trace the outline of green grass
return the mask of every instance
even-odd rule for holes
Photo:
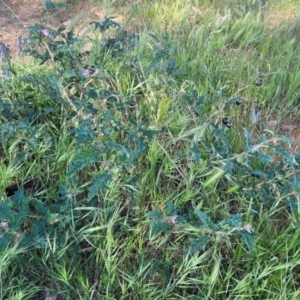
[[[30,107],[37,113],[13,142],[7,138],[11,132],[1,135],[1,190],[14,181],[21,185],[29,178],[37,178],[41,183],[40,189],[26,199],[37,211],[30,212],[19,232],[10,232],[12,240],[0,253],[0,299],[45,299],[45,292],[60,299],[278,299],[300,299],[299,205],[297,185],[289,179],[299,172],[299,167],[289,168],[288,162],[282,164],[283,175],[276,169],[274,178],[253,182],[262,192],[249,197],[242,190],[249,188],[246,184],[252,180],[248,173],[237,170],[224,174],[218,171],[239,156],[241,167],[253,163],[259,169],[261,161],[250,160],[254,152],[245,150],[244,127],[254,137],[264,134],[270,145],[276,140],[266,130],[268,121],[275,118],[278,122],[276,130],[287,120],[297,123],[300,116],[300,63],[297,57],[299,50],[299,19],[277,21],[275,27],[270,22],[272,13],[300,8],[294,1],[262,1],[263,8],[254,1],[225,1],[151,0],[132,4],[114,1],[104,3],[110,11],[116,6],[115,14],[130,19],[125,30],[134,30],[140,34],[139,42],[130,53],[114,59],[108,54],[101,57],[99,44],[92,44],[89,59],[99,60],[102,78],[89,80],[82,85],[74,80],[69,85],[75,87],[73,101],[84,102],[88,88],[109,90],[119,94],[114,102],[103,96],[93,102],[101,117],[112,106],[132,99],[131,107],[122,111],[116,110],[112,118],[102,122],[72,105],[69,109],[44,92],[36,79],[36,89],[14,77],[7,87],[3,79],[1,101],[12,104],[19,100],[11,114],[18,113],[16,119]],[[117,142],[129,148],[135,142],[125,142],[130,131],[129,118],[133,118],[139,125],[157,130],[156,136],[148,139],[148,148],[138,159],[137,163],[125,168],[119,161],[124,149],[108,152],[98,161],[92,163],[72,177],[67,175],[74,157],[79,157],[78,149],[91,150],[87,141],[77,148],[75,130],[84,119],[91,121],[99,152],[104,151],[101,144],[109,134]],[[255,244],[253,254],[234,230],[228,230],[227,218],[238,213],[243,213],[243,225],[252,224]],[[176,214],[192,220],[186,224],[169,224],[166,218],[161,223],[170,225],[165,233],[155,233],[149,212],[164,211],[164,218],[172,215],[168,206],[170,202],[179,210]],[[25,77],[29,74],[49,80],[45,88],[50,94],[55,71],[46,66],[39,67],[33,60],[24,66],[18,63],[18,75]],[[111,182],[90,200],[90,187],[94,179],[106,170],[112,177]],[[197,210],[203,211],[220,228],[213,233],[208,226],[199,226],[192,213]],[[205,248],[188,255],[183,253],[198,235],[210,237]],[[281,182],[292,189],[290,198],[294,199],[297,207],[294,211],[284,204],[287,197],[279,187]],[[194,92],[207,98],[200,107],[201,114],[195,112]],[[227,111],[227,100],[236,96],[243,98],[241,106],[233,105]],[[34,146],[27,141],[27,127],[36,128]],[[198,160],[191,154],[193,142],[201,146],[202,152]],[[21,239],[35,230],[37,238],[24,246]],[[55,229],[44,236],[40,231],[42,220]],[[218,126],[226,115],[233,123],[232,130]],[[261,111],[261,116],[257,123],[251,123],[251,112],[254,108]],[[173,73],[165,73],[170,61],[174,64]],[[270,188],[270,199],[264,198],[266,186]],[[45,207],[51,207],[50,213],[42,215]],[[80,50],[86,40],[75,43]],[[9,201],[3,191],[1,203]],[[54,113],[44,114],[49,107],[55,109]],[[73,70],[87,68],[78,63]],[[156,60],[155,52],[163,56],[162,60]],[[266,146],[264,154],[270,154],[270,146]],[[53,204],[59,206],[61,211],[54,211]],[[254,84],[262,77],[262,86]],[[127,131],[122,129],[122,124],[128,126]],[[2,116],[1,125],[7,124]],[[25,105],[20,99],[30,101]],[[5,107],[0,113],[5,117]],[[24,112],[18,106],[24,105]],[[62,185],[68,190],[60,190]],[[1,216],[1,222],[7,221]]]

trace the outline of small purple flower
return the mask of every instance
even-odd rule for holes
[[[243,226],[243,230],[247,231],[248,233],[252,233],[254,230],[251,224],[245,224],[247,225]]]
[[[89,69],[85,69],[82,73],[83,76],[88,76],[91,72]]]
[[[177,219],[178,215],[173,215],[175,216],[166,216],[162,219],[162,223],[163,222],[175,224]]]
[[[47,29],[43,29],[42,32],[44,36],[49,36],[50,34],[49,30]]]
[[[157,42],[159,43],[156,43],[156,46],[160,48],[162,47],[162,46],[161,42]]]
[[[176,215],[172,216],[170,218],[171,223],[175,224],[178,216]]]
[[[42,34],[47,37],[53,40],[54,38],[54,36],[50,33],[49,29],[44,29],[40,31],[42,32]]]
[[[96,68],[94,73],[93,74],[94,76],[99,74],[99,69]]]
[[[8,222],[1,222],[0,224],[0,228],[2,228],[7,229],[8,227]]]

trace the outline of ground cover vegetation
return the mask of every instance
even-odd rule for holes
[[[28,37],[23,46],[26,64],[9,60],[2,63],[3,73],[0,88],[0,153],[1,157],[0,248],[1,299],[300,299],[300,233],[299,229],[300,155],[295,137],[283,134],[280,127],[286,120],[296,122],[300,114],[299,105],[300,95],[299,20],[289,20],[275,25],[268,20],[268,12],[300,8],[294,2],[238,1],[162,0],[138,2],[133,5],[119,1],[104,3],[116,14],[121,11],[126,17],[122,22],[112,16],[82,24],[83,15],[79,15],[67,28],[54,29],[44,23],[30,27]],[[73,7],[71,1],[63,5],[46,7],[46,12]]]

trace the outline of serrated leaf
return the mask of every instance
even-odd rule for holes
[[[105,172],[95,179],[94,178],[92,186],[89,188],[88,199],[89,200],[98,195],[103,189],[107,189],[109,186],[110,181],[111,183],[112,178],[111,173],[110,175],[108,171],[105,171]]]
[[[235,227],[241,226],[240,225],[242,221],[243,214],[238,213],[238,214],[233,215],[228,221],[230,226]]]
[[[8,219],[10,219],[12,214],[11,209],[8,203],[7,202],[4,202],[0,203],[0,219],[10,220]]]
[[[76,172],[77,172],[81,170],[85,167],[94,163],[98,161],[99,157],[99,154],[100,150],[93,146],[89,146],[91,147],[86,147],[80,150],[80,152],[73,158],[71,166],[68,172],[67,171],[67,176],[71,176]]]
[[[145,141],[143,137],[139,137],[137,141],[137,147],[133,150],[130,151],[129,156],[128,163],[132,163],[136,161],[143,153],[147,148],[147,143],[146,145]]]
[[[206,245],[209,241],[209,240],[208,236],[200,236],[200,234],[197,238],[192,240],[191,245],[182,253],[185,255],[192,255],[202,250],[204,250]]]
[[[271,156],[261,152],[256,151],[256,152],[253,153],[255,157],[259,158],[261,161],[262,162],[272,163],[274,160],[275,159]]]
[[[300,180],[299,176],[295,176],[297,175],[293,176],[291,182],[293,187],[296,192],[300,194]]]
[[[13,197],[12,198],[12,202],[14,206],[15,207],[19,207],[23,205],[25,198],[24,189],[20,189],[15,192]]]
[[[191,154],[193,158],[196,162],[198,162],[201,156],[201,154],[199,148],[197,144],[193,139],[191,143],[192,144],[189,151]]]
[[[257,139],[256,139],[258,143],[266,143],[266,136],[264,135],[259,136]]]
[[[295,212],[297,212],[299,208],[298,209],[298,204],[293,200],[289,197],[284,201],[287,206],[290,207],[291,210]]]
[[[294,158],[285,148],[281,147],[274,147],[274,149],[276,152],[276,153],[281,155],[281,156],[289,166],[296,166],[298,165]]]
[[[178,212],[177,211],[173,203],[169,201],[167,201],[167,205],[165,211],[166,215],[174,215]]]
[[[276,137],[280,139],[285,142],[286,145],[290,148],[292,145],[292,141],[287,137],[283,135],[277,135]]]
[[[35,138],[33,137],[29,139],[25,142],[33,149],[36,149],[37,147],[37,142]]]
[[[49,210],[48,209],[43,203],[39,202],[37,202],[35,206],[36,210],[39,215],[46,216],[49,214]]]
[[[245,230],[244,230],[240,232],[241,236],[241,240],[246,244],[249,250],[250,254],[252,254],[254,249],[254,243],[253,234],[250,233]]]
[[[13,226],[18,229],[19,229],[19,225],[20,227],[24,222],[25,217],[28,215],[28,210],[26,209],[21,209],[17,214],[16,212],[13,216],[13,219],[11,223],[11,226]]]
[[[158,235],[162,233],[167,233],[171,227],[171,224],[165,222],[159,221],[158,221],[151,223],[151,224],[147,237],[148,239],[152,239],[156,237]]]
[[[213,222],[207,214],[199,210],[195,210],[195,213],[201,221],[204,227],[209,228],[213,230],[218,230],[219,228],[219,226]]]
[[[92,22],[89,24],[94,24],[95,28],[95,29],[99,29],[102,33],[109,29],[110,27],[114,27],[121,28],[121,27],[117,22],[113,21],[112,20],[116,17],[106,17],[105,15],[105,19],[101,22]]]
[[[162,211],[160,210],[154,210],[147,212],[145,216],[151,220],[153,221],[157,221],[162,220],[164,215]]]
[[[93,125],[92,121],[87,120],[83,122],[82,122],[79,127],[72,130],[71,132],[75,132],[76,142],[76,147],[80,146],[82,144],[87,144],[91,143],[94,139],[96,135],[93,129],[92,130],[92,125]]]
[[[127,159],[129,158],[129,154],[127,150],[123,145],[115,143],[111,141],[109,141],[104,144],[107,150],[113,150],[122,154],[121,157],[121,161],[123,162]]]
[[[63,201],[67,201],[71,199],[71,196],[66,186],[64,185],[60,185],[59,189],[60,199],[65,200]]]

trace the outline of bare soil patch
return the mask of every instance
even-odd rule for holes
[[[0,41],[6,44],[10,51],[12,57],[15,57],[17,52],[17,40],[18,36],[27,37],[28,27],[38,24],[43,24],[48,27],[55,29],[62,27],[66,27],[67,22],[82,12],[86,12],[90,19],[100,19],[104,17],[105,13],[100,5],[93,5],[84,1],[76,1],[76,3],[71,5],[67,4],[65,5],[70,8],[70,11],[64,8],[62,8],[52,11],[45,11],[43,0],[0,0]],[[60,1],[60,2],[65,4],[66,1]],[[54,0],[53,3],[59,3],[59,1],[55,2]]]

